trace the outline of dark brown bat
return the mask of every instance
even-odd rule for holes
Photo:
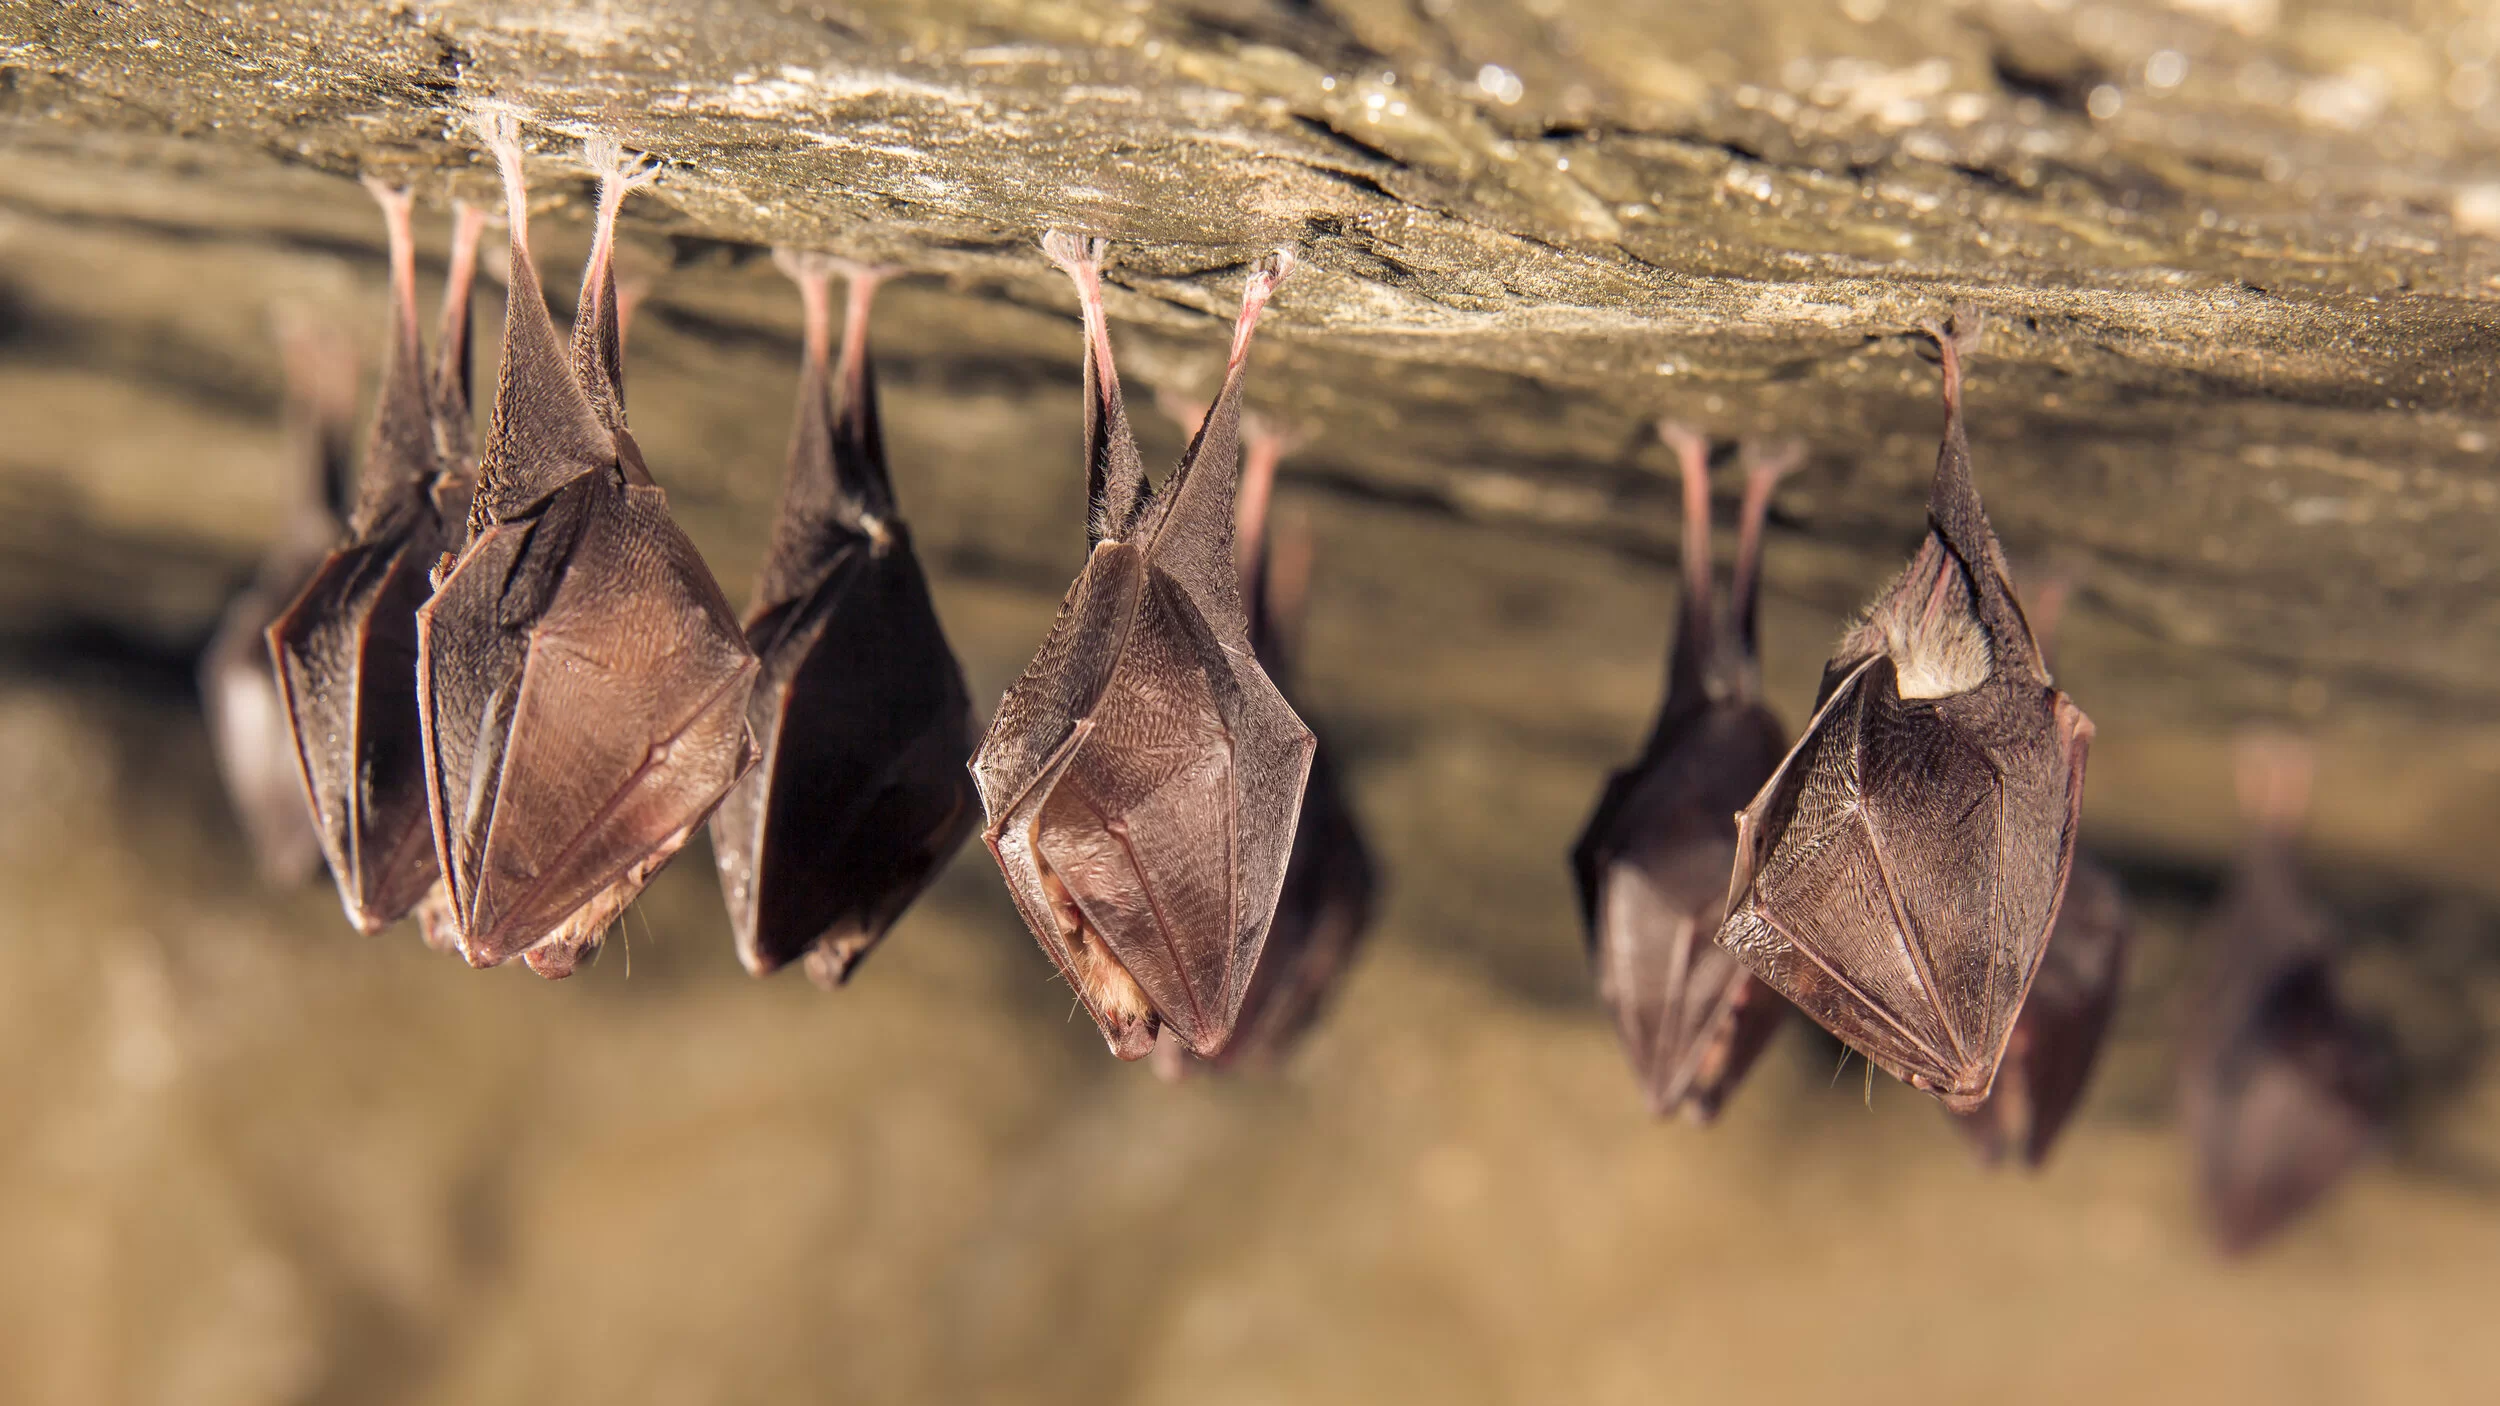
[[[438,880],[426,796],[415,690],[416,612],[431,593],[429,573],[445,550],[450,533],[437,507],[447,479],[466,479],[441,457],[447,407],[429,394],[418,330],[409,194],[367,178],[388,229],[392,291],[390,324],[376,414],[366,447],[361,487],[344,538],[266,635],[291,743],[318,836],[350,922],[365,934],[377,933],[416,907]],[[451,282],[463,300],[475,258],[474,222],[464,216],[455,237]]]
[[[612,262],[615,213],[625,194],[652,173],[627,166],[612,143],[591,143],[584,155],[602,176],[598,218],[571,357],[553,327],[531,262],[518,125],[508,112],[487,112],[480,128],[502,171],[512,252],[502,364],[463,551],[419,617],[418,692],[434,838],[460,952],[477,967],[524,955],[542,976],[567,976],[653,875],[691,836],[753,759],[744,707],[758,666],[714,578],[670,514],[625,423]]]
[[[1727,919],[1718,938],[1761,979],[1880,1067],[1961,1112],[1986,1099],[2058,911],[2072,858],[2091,722],[2052,683],[2008,582],[2003,556],[1974,485],[1961,406],[1961,359],[1977,341],[1978,319],[1958,312],[1952,329],[1930,327],[1941,351],[1947,426],[1929,501],[1929,534],[1914,560],[1845,635],[1826,669],[1815,715],[1777,772],[1740,816]]]
[[[321,840],[305,805],[304,788],[265,632],[296,598],[337,539],[354,489],[350,447],[354,370],[322,337],[303,327],[284,332],[292,477],[298,479],[297,496],[249,585],[229,603],[199,662],[198,677],[214,759],[265,883],[286,887],[309,879],[322,858]]]
[[[2013,1032],[1994,1091],[1976,1110],[1954,1116],[1986,1162],[1995,1163],[2012,1150],[2030,1167],[2038,1168],[2080,1101],[2117,1004],[2132,928],[2125,895],[2113,871],[2079,847],[2058,919]],[[2054,663],[2054,636],[2072,583],[2063,575],[2051,575],[2030,593],[2027,613],[2044,660]]]
[[[1375,881],[1371,858],[1337,775],[1333,752],[1323,738],[1313,754],[1278,904],[1237,1018],[1232,1039],[1212,1060],[1199,1060],[1169,1026],[1157,1036],[1155,1071],[1169,1081],[1187,1076],[1195,1065],[1224,1069],[1276,1067],[1317,1019],[1327,996],[1349,961],[1371,919]],[[1288,436],[1256,415],[1243,417],[1243,465],[1235,516],[1235,555],[1249,609],[1249,637],[1259,662],[1282,692],[1291,687],[1293,654],[1304,614],[1310,558],[1308,532],[1280,532],[1272,548],[1266,526],[1276,471],[1288,446]],[[1193,433],[1204,417],[1190,406],[1173,411]]]
[[[1007,693],[971,767],[988,816],[984,836],[1030,929],[1067,978],[1120,1058],[1143,1058],[1166,1023],[1200,1057],[1216,1057],[1230,1040],[1278,902],[1315,741],[1256,661],[1237,575],[1233,514],[1243,377],[1257,319],[1293,261],[1281,250],[1250,276],[1218,400],[1172,475],[1150,490],[1127,421],[1102,310],[1099,278],[1105,244],[1051,233],[1043,248],[1078,287],[1086,335],[1086,431],[1090,494],[1089,557],[1033,663]]]
[[[758,977],[804,955],[808,975],[827,988],[844,981],[968,836],[975,822],[970,699],[895,503],[880,433],[873,369],[867,347],[870,308],[880,272],[785,249],[774,256],[803,294],[805,337],[798,406],[779,513],[745,629],[762,667],[746,711],[762,760],[728,795],[712,820],[713,847],[741,961]],[[847,271],[849,290],[838,372],[829,383],[830,278]]]
[[[2181,1070],[2182,1110],[2197,1161],[2198,1189],[2207,1224],[2226,1254],[2251,1250],[2315,1203],[2381,1135],[2392,1104],[2393,1057],[2383,1032],[2350,1014],[2336,995],[2334,975],[2335,938],[2328,920],[2302,893],[2293,844],[2308,802],[2309,760],[2305,750],[2285,739],[2251,738],[2241,744],[2239,791],[2253,831],[2238,870],[2204,935],[2212,965],[2195,1011]]]
[[[1762,699],[1755,621],[1762,527],[1774,485],[1803,457],[1799,449],[1760,455],[1747,446],[1748,469],[1734,579],[1725,609],[1715,595],[1711,570],[1707,442],[1682,426],[1661,422],[1658,434],[1678,455],[1684,492],[1684,601],[1670,658],[1667,691],[1648,739],[1635,762],[1611,775],[1572,855],[1586,938],[1599,989],[1653,1112],[1662,1116],[1680,1109],[1695,1123],[1709,1124],[1775,1032],[1788,1006],[1714,940],[1725,912],[1737,840],[1736,813],[1777,769],[1788,748],[1784,730]]]

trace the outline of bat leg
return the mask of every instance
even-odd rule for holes
[[[1779,483],[1805,463],[1805,445],[1794,440],[1767,447],[1750,440],[1740,446],[1740,456],[1747,470],[1731,594],[1738,627],[1750,650],[1754,637],[1763,536],[1773,493]]]
[[[1089,397],[1102,398],[1102,386],[1116,390],[1118,382],[1101,295],[1101,270],[1108,251],[1108,240],[1082,237],[1055,230],[1045,233],[1041,246],[1046,256],[1073,284],[1079,296],[1082,322],[1093,362],[1091,371],[1097,385],[1088,387]]]
[[[390,273],[392,286],[389,353],[384,375],[385,394],[395,389],[397,362],[413,367],[423,362],[419,340],[412,219],[412,194],[406,187],[393,187],[369,174],[361,182],[383,212],[388,236]]]
[[[1941,322],[1931,320],[1921,323],[1921,329],[1936,341],[1941,362],[1944,402],[1950,419],[1958,419],[1961,413],[1962,363],[1977,347],[1984,328],[1984,317],[1974,309],[1957,305],[1949,319]]]
[[[474,470],[474,442],[471,335],[475,276],[483,232],[489,218],[486,210],[456,201],[446,280],[438,325],[437,352],[430,390],[438,449],[447,477],[465,480]]]
[[[625,426],[622,355],[624,320],[629,314],[620,304],[613,266],[616,220],[626,195],[657,180],[660,165],[645,154],[628,157],[619,143],[608,136],[594,136],[583,143],[581,161],[600,178],[593,244],[585,269],[571,340],[571,358],[577,375],[605,423],[613,430]]]

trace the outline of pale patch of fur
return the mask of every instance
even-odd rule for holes
[[[1895,664],[1898,694],[1905,699],[1936,699],[1970,692],[1989,678],[1993,664],[1991,644],[1957,576],[1945,578],[1946,599],[1932,602],[1932,590],[1903,590],[1928,571],[1951,572],[1950,564],[1939,562],[1930,567],[1924,550],[1899,583],[1870,606],[1866,618],[1849,633],[1852,640],[1880,639],[1880,648]]]

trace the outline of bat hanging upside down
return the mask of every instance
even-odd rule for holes
[[[418,328],[410,195],[368,178],[367,185],[384,212],[390,249],[391,313],[376,413],[365,451],[360,490],[342,540],[266,636],[310,813],[350,923],[366,934],[378,933],[422,902],[439,882],[425,784],[416,693],[417,612],[432,591],[429,575],[450,543],[469,494],[467,356],[470,293],[482,215],[459,206],[443,312],[442,361],[429,387]]]
[[[1216,1058],[1229,1043],[1279,899],[1315,740],[1259,665],[1250,641],[1233,542],[1239,423],[1247,356],[1259,316],[1293,261],[1281,250],[1250,275],[1218,399],[1173,474],[1148,487],[1120,393],[1101,302],[1102,243],[1052,233],[1043,248],[1078,288],[1085,332],[1086,443],[1090,486],[1089,557],[1033,663],[1007,693],[971,767],[988,816],[984,834],[1022,915],[1122,1059],[1145,1057],[1166,1025],[1200,1058]]]
[[[512,254],[503,360],[463,551],[419,616],[418,692],[434,838],[460,953],[474,966],[493,966],[520,955],[543,977],[568,976],[651,878],[703,823],[754,757],[745,708],[758,663],[715,579],[671,515],[625,422],[619,312],[612,266],[615,215],[626,193],[652,177],[608,142],[589,143],[584,154],[601,178],[598,220],[569,351],[556,333],[532,266],[517,120],[494,110],[479,125],[503,175]]]
[[[1786,748],[1784,729],[1762,700],[1755,623],[1762,530],[1774,486],[1803,456],[1798,448],[1766,453],[1746,445],[1747,477],[1731,596],[1722,609],[1712,583],[1706,441],[1681,426],[1661,422],[1658,434],[1678,455],[1684,491],[1684,600],[1670,660],[1667,692],[1640,758],[1610,777],[1571,857],[1587,942],[1599,989],[1654,1114],[1682,1111],[1694,1122],[1708,1124],[1763,1049],[1789,1008],[1716,942],[1736,845],[1735,813],[1777,768]]]
[[[1976,316],[1957,312],[1952,328],[1929,327],[1940,349],[1947,424],[1929,500],[1929,534],[1911,564],[1847,632],[1826,668],[1815,715],[1780,768],[1738,818],[1737,854],[1720,941],[1765,982],[1884,1070],[1963,1112],[1985,1101],[2057,917],[2073,854],[2091,722],[2052,681],[2009,584],[2003,556],[1974,484],[1961,404],[1963,360],[1980,333]]]

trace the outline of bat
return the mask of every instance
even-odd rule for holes
[[[1007,692],[971,765],[986,816],[983,834],[1023,918],[1122,1059],[1145,1057],[1165,1024],[1200,1058],[1216,1057],[1231,1039],[1280,894],[1315,740],[1259,665],[1252,648],[1234,552],[1233,513],[1243,378],[1257,320],[1294,261],[1289,250],[1274,253],[1249,277],[1218,399],[1174,471],[1158,486],[1146,483],[1113,363],[1099,290],[1105,242],[1051,233],[1042,248],[1077,287],[1084,324],[1089,557],[1032,664]]]
[[[2196,1161],[2199,1198],[2207,1225],[2224,1252],[2238,1255],[2256,1247],[2320,1199],[2382,1134],[2392,1106],[2394,1055],[2383,1031],[2351,1014],[2337,996],[2334,974],[2335,936],[2326,918],[2302,893],[2293,846],[2307,804],[2309,760],[2306,750],[2285,739],[2250,737],[2239,746],[2239,791],[2253,830],[2238,869],[2203,934],[2212,964],[2198,1000],[2181,1068],[2181,1107]]]
[[[1714,940],[1725,912],[1737,840],[1736,813],[1777,769],[1788,749],[1785,731],[1761,698],[1756,621],[1761,536],[1773,487],[1803,459],[1799,446],[1764,454],[1746,445],[1747,475],[1734,577],[1724,605],[1713,591],[1706,440],[1679,425],[1661,421],[1659,435],[1677,454],[1682,477],[1684,594],[1662,704],[1638,758],[1610,776],[1571,857],[1587,944],[1598,986],[1652,1112],[1709,1124],[1778,1028],[1787,1005]]]
[[[1927,327],[1940,349],[1947,424],[1929,500],[1927,538],[1910,564],[1844,635],[1826,668],[1814,716],[1773,776],[1740,814],[1726,920],[1717,938],[1759,978],[1885,1071],[1965,1112],[1987,1097],[2057,915],[2072,860],[2091,721],[2052,682],[2010,586],[2002,553],[1974,484],[1961,403],[1961,363],[1981,331],[1975,315],[1957,311],[1951,327]]]
[[[729,793],[712,819],[713,848],[741,962],[758,977],[801,957],[811,978],[828,988],[843,982],[966,839],[975,823],[970,699],[895,503],[880,431],[873,369],[867,348],[870,308],[881,272],[782,249],[774,258],[801,290],[805,329],[802,374],[782,499],[746,626],[746,637],[762,665],[746,711],[761,760]],[[849,282],[839,366],[829,381],[830,279],[839,270]]]
[[[376,412],[365,450],[361,486],[341,541],[265,635],[303,795],[349,922],[373,935],[412,911],[439,879],[426,797],[415,688],[417,611],[432,591],[429,576],[449,538],[437,501],[446,480],[467,477],[442,457],[450,408],[429,388],[418,331],[410,195],[368,177],[366,184],[384,213],[390,249],[391,314]],[[476,254],[475,225],[464,210],[455,237],[450,283],[464,301]]]
[[[1315,1021],[1371,920],[1375,882],[1372,860],[1338,777],[1332,749],[1322,740],[1313,753],[1279,900],[1228,1045],[1211,1060],[1198,1060],[1170,1026],[1160,1032],[1154,1049],[1155,1070],[1168,1081],[1184,1078],[1196,1068],[1275,1068]],[[1272,548],[1265,528],[1276,471],[1289,447],[1289,435],[1256,415],[1242,418],[1243,461],[1235,514],[1235,560],[1244,583],[1253,652],[1280,692],[1291,686],[1291,663],[1305,611],[1310,552],[1307,530],[1281,532]],[[1193,434],[1204,417],[1198,406],[1165,406]]]
[[[354,373],[352,362],[311,329],[290,326],[283,332],[292,476],[300,483],[275,542],[265,554],[248,586],[228,604],[199,661],[198,680],[214,759],[264,883],[290,887],[309,879],[322,859],[322,844],[308,811],[285,706],[265,636],[319,567],[340,533],[352,491],[351,428]]]
[[[1954,1117],[1986,1163],[2000,1162],[2010,1150],[2032,1169],[2040,1166],[2081,1099],[2117,1004],[2133,930],[2125,896],[2114,872],[2092,855],[2078,847],[2064,901],[2029,994],[2016,1021],[1994,1092],[1977,1109]],[[2030,593],[2027,614],[2044,659],[2054,661],[2054,638],[2072,582],[2052,574]]]
[[[509,111],[485,110],[479,128],[503,175],[511,258],[502,364],[470,512],[466,545],[418,617],[417,691],[433,840],[446,884],[447,921],[467,962],[485,968],[521,955],[542,977],[568,976],[651,878],[699,828],[754,756],[744,712],[758,664],[713,576],[671,515],[625,422],[621,351],[612,266],[615,215],[626,193],[653,177],[606,140],[585,144],[585,159],[602,177],[594,239],[570,349],[558,339],[531,262],[518,123]]]

